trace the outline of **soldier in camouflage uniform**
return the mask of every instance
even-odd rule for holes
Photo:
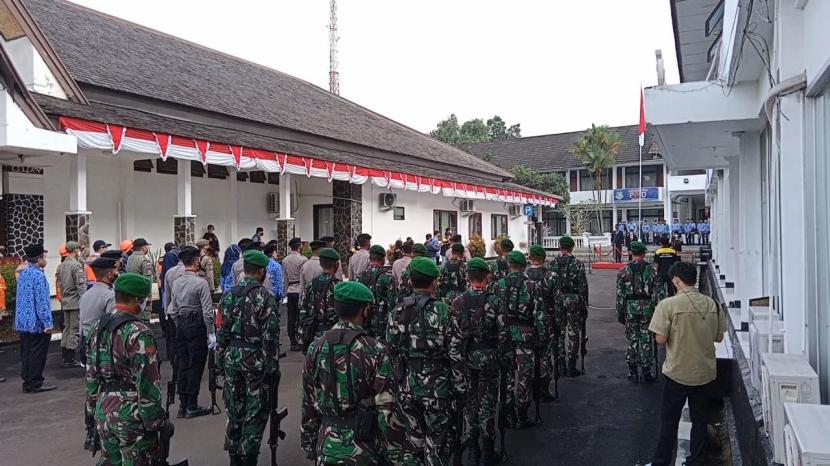
[[[540,358],[540,370],[536,388],[540,393],[543,401],[552,401],[556,397],[550,393],[550,382],[555,375],[558,381],[559,374],[554,365],[557,347],[554,335],[555,309],[561,299],[557,285],[557,278],[554,272],[545,266],[546,250],[540,245],[532,245],[529,250],[529,257],[531,264],[526,271],[527,278],[536,284],[540,291],[544,305],[547,325],[544,341],[539,343],[536,349],[536,357]]]
[[[569,377],[574,377],[582,374],[576,368],[576,362],[579,357],[586,330],[584,326],[587,319],[588,293],[588,284],[583,263],[573,256],[574,240],[568,236],[563,236],[560,240],[560,253],[550,265],[550,269],[556,276],[561,299],[555,313],[554,334],[558,341],[558,359],[559,371]],[[565,359],[567,353],[567,371],[565,367]],[[566,333],[568,343],[566,348]]]
[[[398,284],[398,288],[396,293],[397,303],[398,304],[406,297],[412,295],[413,291],[410,276],[411,270],[408,265],[401,273],[400,280]],[[412,253],[413,257],[427,257],[426,247],[422,243],[417,243],[412,246]]]
[[[507,259],[508,254],[514,249],[514,243],[509,239],[506,238],[501,240],[500,245],[500,254],[498,258],[491,262],[492,278],[490,284],[491,288],[496,285],[498,281],[505,277],[510,271],[509,263]]]
[[[317,465],[376,465],[382,461],[383,441],[394,406],[394,398],[391,391],[392,375],[391,361],[382,344],[367,334],[364,326],[371,318],[371,304],[376,301],[370,290],[364,285],[356,281],[337,283],[334,293],[335,307],[339,320],[332,329],[311,344],[305,358],[302,376],[302,410],[301,443],[308,459],[316,459]]]
[[[116,308],[114,313],[105,315],[93,324],[88,335],[86,378],[86,409],[94,413],[96,428],[101,441],[102,453],[97,465],[119,465],[132,466],[153,464],[158,448],[158,432],[169,425],[161,401],[159,365],[153,333],[138,317],[151,291],[151,282],[144,277],[133,273],[125,273],[120,275],[114,284]]]
[[[301,347],[304,351],[313,340],[320,337],[338,321],[334,308],[333,294],[335,285],[340,282],[335,275],[339,266],[340,256],[338,252],[330,248],[322,248],[319,254],[319,261],[323,272],[305,285],[300,312],[298,317]]]
[[[464,246],[460,243],[453,243],[451,247],[452,257],[441,266],[438,282],[437,297],[445,301],[445,303],[451,303],[453,299],[463,293],[467,289],[466,267],[466,263],[464,259]]]
[[[524,254],[518,251],[512,251],[507,255],[511,271],[498,282],[494,288],[502,303],[501,313],[511,338],[513,367],[508,372],[508,391],[514,395],[508,401],[512,413],[514,406],[518,417],[515,423],[519,429],[536,424],[528,419],[528,410],[531,402],[534,374],[538,372],[535,349],[547,343],[546,338],[548,324],[540,287],[525,275],[526,261]]]
[[[451,410],[455,400],[462,399],[466,389],[463,371],[464,361],[461,351],[461,335],[457,321],[447,305],[433,296],[439,271],[434,261],[424,257],[412,259],[410,266],[414,294],[404,299],[403,303],[390,313],[387,341],[390,353],[395,360],[395,395],[400,413],[403,417],[406,431],[403,464],[449,465],[452,450],[450,441],[451,423]]]
[[[625,332],[628,343],[626,354],[626,359],[629,369],[628,379],[635,383],[639,383],[640,379],[638,372],[641,367],[642,383],[653,383],[654,379],[651,369],[654,359],[653,335],[648,329],[655,308],[661,297],[662,292],[656,269],[653,265],[645,261],[645,255],[647,248],[642,242],[636,241],[631,243],[629,249],[632,255],[632,261],[619,271],[617,278],[617,293],[616,308],[618,321],[625,325]]]
[[[481,461],[483,465],[488,466],[496,463],[495,444],[495,418],[499,384],[500,368],[506,361],[510,348],[510,336],[499,313],[502,305],[498,296],[488,290],[491,269],[483,259],[477,257],[468,260],[467,269],[470,286],[468,290],[453,301],[452,306],[462,333],[462,355],[466,362],[465,375],[469,389],[464,409],[464,435],[460,442],[470,450],[470,464],[477,464]],[[481,447],[479,447],[479,437],[481,437]]]
[[[275,386],[279,376],[279,335],[280,323],[279,304],[271,293],[262,285],[269,260],[262,251],[250,250],[243,254],[244,278],[223,295],[220,301],[216,337],[216,368],[224,379],[223,394],[227,419],[224,449],[229,452],[230,464],[239,466],[256,465],[263,433],[271,410],[270,391],[279,389]]]
[[[374,245],[370,249],[370,267],[359,276],[359,281],[372,291],[374,298],[371,308],[371,320],[365,326],[369,335],[383,342],[385,338],[389,309],[395,306],[396,300],[394,282],[390,268],[384,266],[386,258],[386,251],[382,246]]]

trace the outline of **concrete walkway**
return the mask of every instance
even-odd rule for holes
[[[511,456],[510,465],[561,465],[622,466],[648,462],[657,441],[660,392],[659,386],[633,385],[626,380],[623,327],[617,323],[614,310],[615,276],[613,271],[596,271],[589,276],[592,306],[611,309],[591,309],[588,322],[589,337],[585,376],[560,381],[561,401],[543,406],[544,426],[508,433],[508,446]],[[31,464],[89,465],[95,462],[83,448],[83,387],[81,370],[59,369],[59,349],[53,342],[46,370],[47,381],[58,384],[60,388],[53,392],[29,395],[20,392],[17,346],[0,347],[0,376],[9,377],[0,387],[0,463],[12,466]],[[171,461],[187,457],[192,465],[227,465],[227,457],[222,448],[225,420],[224,414],[187,420],[175,419],[176,433],[172,443]],[[287,465],[312,464],[305,460],[299,447],[300,354],[291,353],[281,361],[283,374],[280,390],[280,404],[289,408],[289,416],[284,426],[288,435],[278,451],[278,462]],[[264,441],[259,464],[270,464],[268,449]],[[210,402],[206,379],[199,399],[202,404]],[[169,377],[170,365],[164,364],[162,369],[165,382]]]

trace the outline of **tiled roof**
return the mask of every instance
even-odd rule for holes
[[[76,81],[84,85],[139,97],[155,99],[187,108],[233,117],[242,122],[267,125],[363,146],[362,155],[374,154],[374,160],[423,166],[438,162],[450,173],[480,177],[482,182],[508,179],[511,175],[495,166],[295,77],[117,18],[62,0],[25,0],[25,5]]]
[[[469,152],[479,157],[492,156],[492,162],[508,170],[519,164],[541,171],[546,172],[583,167],[582,162],[570,152],[575,143],[586,131],[571,132],[519,138],[486,143],[474,144],[468,147]],[[617,163],[631,163],[639,161],[638,125],[630,125],[611,128],[619,133],[622,140],[622,146],[617,157]],[[653,160],[657,152],[651,132],[647,130],[643,150],[643,161]]]

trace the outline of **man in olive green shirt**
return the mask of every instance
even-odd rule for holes
[[[675,296],[660,301],[652,318],[649,328],[655,335],[656,343],[667,346],[667,355],[663,367],[665,378],[662,402],[660,439],[652,462],[653,466],[675,464],[673,457],[682,410],[688,399],[690,417],[692,422],[689,454],[684,465],[704,465],[707,428],[707,408],[712,386],[716,378],[716,360],[714,344],[722,341],[726,326],[725,316],[715,301],[699,292],[695,287],[697,272],[695,266],[689,263],[677,262],[669,268],[669,278],[678,291]]]

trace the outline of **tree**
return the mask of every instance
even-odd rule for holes
[[[451,114],[448,118],[438,123],[435,130],[430,132],[430,136],[463,150],[470,144],[494,141],[521,137],[520,123],[508,127],[504,121],[497,115],[485,121],[480,118],[472,119],[460,124],[455,114]]]
[[[607,170],[615,165],[617,155],[621,146],[621,139],[618,133],[610,129],[607,125],[598,126],[593,125],[574,144],[571,151],[578,159],[584,163],[592,175],[596,209],[597,223],[602,227],[601,215],[602,205],[607,203],[606,190],[609,189],[607,176],[605,176]]]
[[[461,139],[460,132],[461,132],[459,123],[455,114],[451,114],[448,118],[438,123],[436,129],[430,132],[430,136],[452,146],[459,147]]]
[[[505,122],[497,114],[492,118],[487,120],[486,124],[488,129],[489,141],[494,141],[517,138],[521,137],[520,124],[511,125],[508,129]]]
[[[569,187],[567,181],[563,175],[556,173],[544,173],[534,169],[521,165],[517,165],[511,170],[514,175],[512,182],[529,188],[546,192],[558,195],[562,198],[562,202],[566,204],[569,202]]]
[[[488,127],[481,118],[466,121],[462,124],[460,132],[461,138],[461,143],[464,145],[472,144],[476,143],[489,142]]]
[[[590,225],[590,218],[593,211],[597,208],[596,203],[588,201],[584,201],[578,204],[562,204],[561,209],[570,224],[570,229],[573,235],[581,235],[585,232],[589,231]]]

